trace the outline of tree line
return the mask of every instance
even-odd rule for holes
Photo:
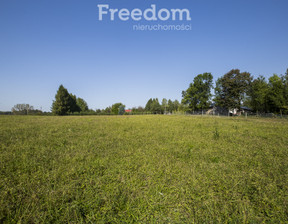
[[[106,114],[123,115],[125,112],[125,105],[121,103],[116,103],[114,104],[110,107],[108,107],[104,110],[93,110],[88,108],[88,104],[87,103],[84,99],[77,97],[71,93],[69,93],[67,89],[62,85],[60,85],[57,92],[55,96],[55,100],[53,101],[51,109],[53,114],[58,115],[81,115]]]
[[[28,104],[18,104],[14,105],[14,106],[11,111],[11,114],[18,115],[41,115],[42,113],[42,111],[37,109],[34,109],[34,107]],[[9,113],[6,114],[9,115]]]
[[[147,102],[145,106],[134,107],[129,110],[125,110],[125,105],[120,102],[106,108],[93,110],[89,108],[87,103],[84,99],[77,97],[71,93],[62,85],[59,86],[51,107],[52,114],[57,115],[112,115],[135,114],[168,114],[176,112],[190,112],[210,109],[212,105],[218,107],[228,109],[239,109],[244,106],[249,108],[256,113],[275,113],[288,114],[288,68],[285,75],[280,75],[274,74],[266,80],[266,78],[262,76],[255,78],[248,72],[242,72],[238,69],[233,69],[218,79],[217,78],[215,88],[213,84],[213,75],[209,73],[200,74],[195,77],[186,90],[182,91],[182,101],[174,100],[163,98],[160,104],[159,98],[150,98]],[[36,110],[28,104],[17,104],[12,109],[12,114],[41,114],[42,110]],[[214,95],[211,93],[214,88]]]
[[[249,72],[242,72],[238,69],[233,69],[221,77],[217,79],[215,88],[213,86],[213,77],[211,73],[200,74],[194,78],[193,83],[190,84],[188,89],[182,92],[183,97],[182,102],[186,107],[187,111],[201,110],[208,109],[213,102],[216,106],[228,109],[239,109],[244,106],[246,107],[250,107],[252,111],[262,113],[281,113],[288,114],[288,68],[285,75],[280,75],[274,74],[266,80],[262,75],[254,79]],[[212,97],[211,90],[214,88],[215,92],[214,98]]]
[[[62,85],[60,85],[55,96],[55,100],[53,101],[51,109],[53,114],[58,115],[111,115],[136,114],[155,114],[172,113],[173,111],[177,111],[181,109],[181,105],[178,100],[168,100],[164,98],[160,105],[158,98],[149,99],[144,109],[142,106],[134,107],[127,112],[125,109],[125,105],[121,102],[113,104],[112,106],[107,107],[104,109],[97,109],[95,110],[89,109],[87,104],[85,100],[77,97],[71,93],[69,93],[67,89]]]

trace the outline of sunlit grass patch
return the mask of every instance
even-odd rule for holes
[[[119,116],[56,117],[0,116],[1,171],[0,175],[0,221],[6,223],[27,222],[86,223],[124,223],[173,223],[250,222],[254,223],[265,222],[278,223],[287,221],[288,164],[287,160],[288,148],[288,121],[283,119],[253,119],[192,116],[147,116]]]

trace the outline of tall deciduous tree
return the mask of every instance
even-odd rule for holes
[[[280,112],[283,107],[285,106],[284,89],[285,89],[284,84],[282,80],[278,75],[274,74],[273,76],[269,78],[269,84],[268,82],[269,88],[267,98],[269,109],[270,112]]]
[[[252,77],[250,73],[246,72],[241,73],[239,69],[233,69],[227,73],[216,81],[216,85],[215,92],[216,96],[214,100],[217,104],[218,105],[228,109],[235,108],[241,109],[240,108],[242,103],[250,87],[251,81],[252,81]]]
[[[196,110],[205,109],[209,106],[210,102],[209,101],[212,95],[211,92],[213,77],[211,73],[203,73],[205,74],[200,74],[194,78],[193,83],[190,83],[189,88],[185,91],[182,92],[182,103],[188,105],[189,110]]]
[[[255,111],[260,112],[262,113],[268,111],[267,98],[269,88],[268,84],[263,76],[260,76],[252,82],[248,94],[249,96],[247,104]]]

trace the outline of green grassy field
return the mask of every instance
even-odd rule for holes
[[[0,189],[0,223],[263,223],[288,223],[288,121],[284,119],[254,119],[210,117],[147,115],[149,116],[125,116],[45,117],[23,116],[0,116],[0,160],[1,164]]]

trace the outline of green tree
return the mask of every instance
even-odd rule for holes
[[[174,100],[173,105],[174,103],[174,110],[177,111],[179,110],[180,104],[178,100]]]
[[[203,73],[205,74],[200,74],[194,78],[193,83],[190,83],[189,87],[186,91],[182,91],[182,95],[183,99],[182,98],[182,103],[188,105],[189,110],[198,110],[203,109],[201,110],[208,108],[210,104],[210,99],[212,95],[211,92],[213,77],[211,73]]]
[[[111,107],[106,107],[104,111],[103,109],[103,113],[106,114],[111,114],[112,112],[112,107],[110,106]]]
[[[161,106],[163,114],[164,113],[168,112],[167,111],[167,100],[168,99],[164,98],[162,100]]]
[[[161,114],[161,106],[159,102],[158,98],[154,98],[156,99],[153,99],[150,107],[150,112],[154,114]]]
[[[146,104],[145,109],[145,111],[151,112],[151,106],[153,101],[151,97]]]
[[[263,76],[260,76],[252,82],[248,94],[249,96],[247,104],[255,111],[260,112],[262,113],[268,111],[267,98],[269,88],[268,84]]]
[[[288,114],[288,69],[287,69],[284,77],[283,78],[284,82],[283,80],[284,86],[284,96],[285,104],[282,108],[283,112],[286,114]]]
[[[249,90],[252,79],[252,78],[251,74],[247,72],[243,72],[241,73],[239,69],[233,69],[227,73],[216,81],[216,85],[215,92],[216,96],[214,100],[216,103],[218,105],[228,109],[235,108],[241,109],[240,108]]]
[[[78,112],[78,114],[81,110],[82,109],[78,106],[77,102],[77,98],[75,94],[74,96],[71,92],[70,95],[70,101],[69,99],[70,103],[69,102],[70,106],[70,110],[69,113],[73,113]]]
[[[125,106],[124,105],[120,105],[119,108],[118,114],[120,115],[124,115],[125,111]]]
[[[66,88],[65,89],[63,85],[60,85],[58,90],[55,96],[55,100],[53,102],[52,106],[52,110],[53,114],[60,115],[67,115],[67,114],[72,112],[73,105],[70,104],[73,102],[73,99]]]
[[[53,114],[60,115],[65,115],[77,112],[87,112],[92,113],[92,111],[89,111],[87,103],[82,98],[78,98],[67,90],[63,85],[60,85],[57,92],[55,96],[55,99],[52,104],[52,110]]]
[[[169,113],[172,113],[174,110],[174,104],[172,100],[170,98],[168,101],[168,109]]]
[[[135,114],[143,114],[145,112],[145,108],[141,107],[143,106],[139,106],[137,107],[133,107],[132,109],[132,113]]]
[[[273,76],[269,78],[269,82],[268,84],[269,88],[267,96],[267,100],[270,113],[271,112],[281,112],[281,109],[286,106],[285,105],[284,88],[285,90],[284,84],[282,80],[278,75],[274,74]]]
[[[181,102],[178,108],[178,111],[183,111],[181,112],[189,111],[189,109],[188,105],[183,103],[184,102]]]
[[[81,98],[77,98],[76,101],[77,106],[79,107],[81,112],[85,112],[89,110],[88,106],[85,100]]]
[[[12,109],[12,113],[14,114],[23,115],[27,115],[32,111],[34,111],[34,107],[28,104],[16,104]]]
[[[112,109],[110,110],[112,110],[112,114],[118,115],[119,113],[119,109],[121,106],[124,107],[124,113],[125,111],[125,105],[124,105],[121,103],[116,103],[112,105]]]
[[[285,75],[283,79],[284,79],[283,83],[284,81],[284,92],[285,106],[286,107],[288,108],[288,70],[287,68]]]

